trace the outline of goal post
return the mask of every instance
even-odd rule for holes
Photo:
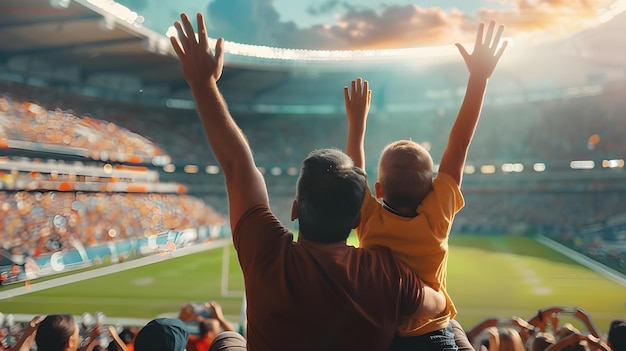
[[[246,293],[242,290],[231,290],[229,286],[230,274],[230,265],[231,249],[231,245],[223,245],[222,266],[221,279],[220,288],[222,297],[244,297]]]

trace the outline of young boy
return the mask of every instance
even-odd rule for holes
[[[504,26],[499,26],[494,36],[495,23],[491,21],[485,35],[483,23],[479,27],[473,53],[469,54],[462,45],[456,44],[470,73],[466,94],[456,120],[450,132],[448,143],[443,153],[436,179],[432,178],[433,162],[429,153],[417,143],[407,140],[395,141],[383,150],[379,163],[378,180],[375,185],[376,196],[381,202],[372,197],[369,190],[361,210],[361,221],[356,230],[362,248],[377,245],[390,247],[396,255],[416,271],[422,279],[436,289],[441,289],[446,296],[447,304],[446,310],[437,318],[425,320],[412,318],[401,321],[391,350],[457,350],[449,322],[456,314],[456,310],[446,291],[446,280],[449,232],[454,216],[464,206],[464,200],[459,190],[467,152],[479,118],[487,82],[506,46],[506,42],[497,49]],[[371,95],[368,84],[360,79],[352,82],[351,90],[344,88],[346,108],[349,125],[347,147],[347,154],[352,157],[356,166],[365,168],[363,144]]]

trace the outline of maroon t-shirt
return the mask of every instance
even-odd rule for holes
[[[244,214],[237,224],[233,234],[233,239],[245,280],[248,324],[247,335],[248,351],[280,351],[284,350],[311,351],[387,350],[396,330],[398,315],[411,315],[422,303],[421,282],[411,270],[396,260],[389,249],[384,247],[373,247],[369,249],[360,249],[341,243],[317,243],[300,238],[294,244],[291,232],[282,226],[266,206],[260,206],[251,209]]]

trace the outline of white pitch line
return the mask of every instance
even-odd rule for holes
[[[228,245],[232,243],[231,238],[226,239],[221,239],[209,242],[177,249],[171,253],[164,255],[156,254],[104,267],[41,282],[31,284],[30,287],[20,287],[0,292],[0,300],[4,300],[23,295],[76,282],[144,266],[150,264],[167,260],[171,258],[180,257],[199,252]]]

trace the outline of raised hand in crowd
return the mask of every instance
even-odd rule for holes
[[[33,318],[29,323],[27,327],[23,332],[20,338],[17,342],[11,349],[13,351],[29,351],[31,347],[34,343],[36,335],[36,332],[40,323],[46,316],[44,315],[38,315]]]
[[[251,151],[246,138],[231,116],[226,104],[216,84],[217,79],[221,76],[223,65],[223,39],[218,39],[214,54],[209,47],[205,23],[202,13],[197,15],[198,36],[197,38],[188,16],[183,13],[179,22],[174,23],[179,37],[170,38],[173,47],[180,60],[185,77],[194,97],[196,107],[212,150],[224,173],[229,201],[229,210],[231,225],[233,229],[241,216],[250,208],[256,205],[269,203],[263,177],[254,163]]]
[[[203,16],[199,12],[197,16],[198,30],[197,37],[186,13],[181,15],[182,22],[175,22],[175,27],[179,37],[170,37],[171,44],[181,62],[185,79],[190,86],[201,84],[206,84],[211,77],[215,82],[220,78],[222,73],[224,60],[223,50],[224,46],[224,41],[222,37],[217,40],[214,54],[209,46],[209,41]]]
[[[504,28],[502,25],[498,26],[497,32],[494,34],[496,22],[491,21],[485,35],[484,30],[485,25],[481,23],[478,30],[473,52],[470,54],[461,43],[455,43],[465,62],[471,76],[486,79],[490,77],[494,70],[507,45],[507,41],[502,42],[500,47],[500,41]]]
[[[468,150],[479,120],[488,79],[493,72],[507,45],[505,41],[499,49],[498,47],[504,27],[500,24],[494,36],[495,22],[491,21],[486,33],[484,33],[485,24],[481,23],[477,32],[474,48],[471,54],[460,44],[456,44],[465,62],[470,74],[464,99],[454,124],[451,129],[447,145],[442,156],[439,171],[450,175],[460,186]]]
[[[371,99],[371,92],[368,81],[364,81],[361,77],[351,82],[351,87],[344,86],[344,99],[349,128],[348,129],[347,148],[345,153],[353,159],[354,165],[364,170],[365,163],[364,139],[366,128],[366,122],[370,107]]]
[[[223,314],[221,306],[216,302],[214,301],[209,302],[210,310],[215,319],[217,319],[220,324],[221,329],[224,331],[235,331],[234,327],[226,320]]]

